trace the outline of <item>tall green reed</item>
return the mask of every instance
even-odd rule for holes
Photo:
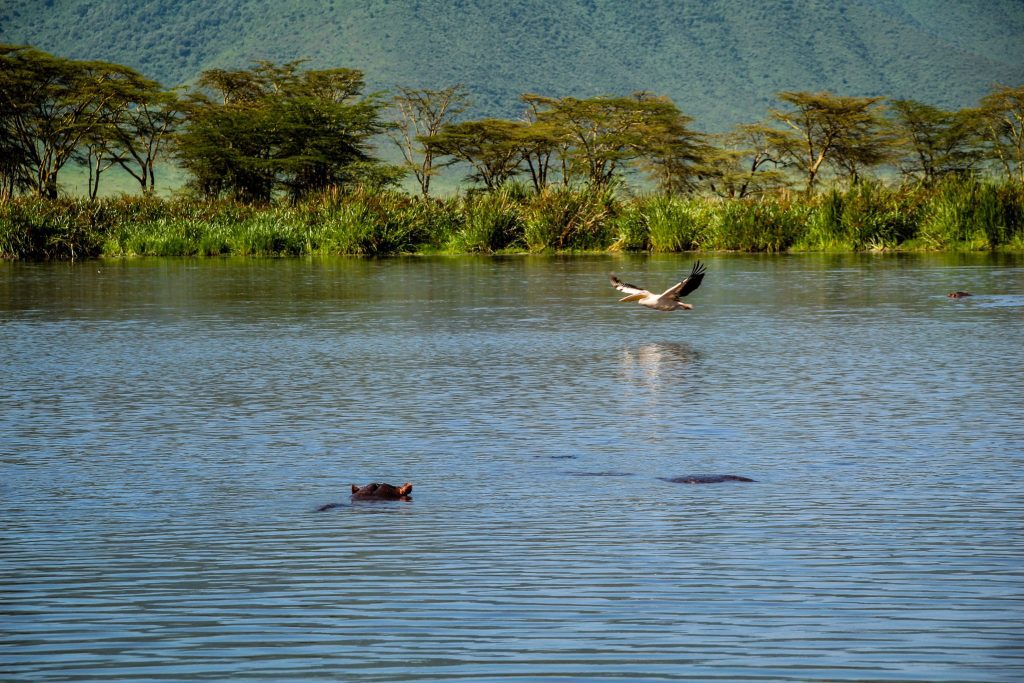
[[[597,250],[607,248],[610,242],[611,226],[618,209],[618,203],[612,188],[591,186],[576,188],[556,186],[546,188],[540,193],[526,199],[523,206],[524,240],[530,251],[557,250]]]
[[[965,180],[950,178],[941,183],[930,196],[920,224],[919,238],[927,247],[935,249],[992,249],[1007,244],[1024,241],[1024,190],[1012,183],[998,184],[971,179]]]
[[[380,256],[418,251],[425,245],[429,245],[433,231],[439,227],[440,221],[434,221],[434,207],[429,201],[389,190],[370,190],[359,188],[354,192],[342,194],[332,193],[300,208],[306,222],[307,250],[311,253],[328,253]]]
[[[802,238],[806,230],[806,213],[801,206],[776,197],[764,197],[755,199],[741,199],[716,202],[709,224],[709,237],[705,246],[710,249],[755,252],[781,252],[789,249]]]
[[[612,250],[648,250],[656,252],[677,252],[701,248],[708,237],[707,229],[711,211],[706,203],[690,198],[659,194],[640,196],[624,205],[615,223],[615,240],[611,246]]]
[[[823,194],[805,201],[800,205],[809,210],[806,230],[795,246],[805,250],[844,251],[883,250],[896,248],[915,236],[920,212],[920,196],[903,188],[889,188],[876,181],[865,181],[845,190],[833,188]]]
[[[452,251],[462,253],[490,253],[515,247],[525,247],[524,226],[522,211],[524,193],[522,189],[514,184],[507,184],[493,192],[476,194],[466,197],[463,203],[464,225],[451,236],[448,247]]]

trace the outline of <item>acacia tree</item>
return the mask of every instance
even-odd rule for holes
[[[728,133],[718,136],[719,146],[712,149],[706,167],[705,175],[711,191],[718,196],[729,198],[741,198],[762,193],[785,185],[784,174],[778,170],[779,161],[775,156],[769,141],[772,130],[764,124],[740,124]]]
[[[1012,87],[998,85],[981,100],[979,115],[990,157],[997,161],[1009,178],[1013,178],[1024,187],[1024,86]]]
[[[169,91],[150,90],[138,92],[138,97],[116,112],[112,122],[107,148],[108,156],[138,182],[143,193],[150,194],[155,190],[155,164],[164,154],[167,142],[176,131],[183,119],[182,106],[176,93]]]
[[[31,187],[31,177],[29,161],[26,153],[20,144],[11,125],[11,120],[13,116],[6,103],[7,98],[0,97],[0,201],[7,201],[17,192],[25,190]]]
[[[898,167],[904,175],[916,178],[926,186],[931,186],[941,177],[951,174],[968,174],[980,161],[980,139],[975,110],[948,111],[914,100],[890,100],[891,119],[897,150],[899,154]]]
[[[881,117],[876,115],[873,121],[863,126],[855,126],[835,144],[829,164],[833,171],[849,180],[852,185],[859,183],[865,170],[893,161],[894,157],[894,139],[889,128],[883,125]]]
[[[646,107],[638,99],[625,97],[596,97],[583,100],[571,97],[557,98],[534,96],[538,105],[537,122],[548,125],[560,142],[561,168],[563,183],[569,184],[574,177],[581,177],[594,185],[607,185],[621,166],[638,157],[644,141],[642,127]]]
[[[516,133],[516,138],[515,142],[521,162],[529,176],[535,192],[539,194],[551,183],[552,164],[560,147],[560,142],[557,129],[549,124],[534,122],[520,127]]]
[[[696,189],[698,179],[713,151],[705,137],[690,128],[693,118],[683,114],[669,98],[652,96],[645,93],[634,95],[643,109],[639,125],[642,141],[638,147],[640,165],[665,193],[687,193]]]
[[[486,119],[445,125],[435,134],[423,139],[435,155],[451,157],[450,163],[461,161],[470,164],[474,170],[467,179],[480,182],[491,190],[518,173],[528,170],[535,191],[540,193],[550,182],[556,158],[560,163],[561,181],[567,186],[578,178],[594,186],[606,186],[619,173],[635,162],[666,191],[689,191],[710,149],[703,137],[689,128],[692,119],[682,114],[668,98],[639,93],[631,97],[596,97],[585,100],[525,94],[520,98],[529,106],[523,120]]]
[[[0,201],[6,201],[12,198],[16,192],[26,189],[29,185],[28,176],[24,173],[25,161],[21,154],[20,148],[10,146],[4,141],[0,141]]]
[[[862,167],[879,163],[881,159],[878,135],[880,120],[877,104],[882,98],[876,97],[843,97],[828,93],[782,92],[776,97],[790,106],[785,110],[771,110],[771,117],[786,128],[768,130],[769,141],[777,157],[788,166],[795,168],[804,176],[808,193],[812,191],[824,165],[829,162],[840,171],[845,171],[854,178]]]
[[[423,196],[428,196],[432,177],[436,174],[434,167],[435,148],[423,142],[438,134],[442,127],[451,122],[469,107],[469,98],[463,86],[459,84],[441,90],[398,88],[399,93],[391,100],[398,115],[388,135],[401,151],[407,168],[413,172]]]
[[[0,50],[0,123],[3,146],[17,149],[12,157],[20,168],[5,172],[11,178],[26,185],[42,197],[57,198],[57,175],[84,142],[97,139],[108,122],[110,111],[131,98],[138,89],[155,88],[157,84],[127,67],[100,61],[78,61],[60,58],[25,46],[1,45]]]
[[[124,96],[109,103],[102,122],[89,133],[73,156],[78,163],[88,168],[88,192],[91,199],[97,197],[102,173],[117,164],[137,181],[143,194],[151,194],[155,188],[155,169],[157,160],[162,156],[165,141],[174,131],[182,119],[176,93],[162,91],[154,82],[125,91]]]
[[[387,126],[381,116],[386,104],[376,93],[360,98],[364,84],[361,72],[349,69],[332,69],[302,73],[297,84],[284,93],[287,99],[282,108],[288,136],[279,153],[280,181],[293,200],[332,187],[340,187],[358,184],[385,185],[396,183],[405,172],[401,169],[382,163],[373,156],[372,138],[384,132]]]
[[[265,132],[273,128],[262,109],[255,107],[258,101],[236,100],[225,91],[221,93],[223,102],[215,102],[202,92],[191,93],[186,103],[186,124],[175,138],[175,153],[180,164],[191,176],[191,185],[207,198],[228,195],[243,201],[269,200],[274,187],[275,177],[269,166],[271,150],[270,141],[265,138]],[[207,79],[199,84],[211,88],[217,87]]]
[[[568,184],[580,177],[592,185],[607,185],[619,173],[636,161],[666,191],[690,190],[697,166],[706,157],[707,147],[701,136],[689,128],[692,119],[682,114],[670,99],[641,92],[630,97],[554,98],[526,94],[523,98],[532,106],[534,123],[544,144],[538,148],[545,154],[557,153],[560,157],[563,183]]]
[[[560,149],[564,150],[566,145],[558,125],[548,121],[539,121],[545,98],[531,94],[523,94],[520,99],[528,106],[522,117],[527,125],[521,128],[518,134],[518,140],[520,156],[529,174],[535,193],[539,194],[549,185],[553,159]]]
[[[98,194],[100,182],[103,173],[118,162],[117,157],[112,155],[108,152],[111,126],[99,127],[86,137],[72,155],[72,159],[80,165],[88,168],[87,193],[90,199],[95,199]]]
[[[215,70],[204,72],[198,83],[201,89],[191,93],[184,106],[188,123],[176,138],[177,156],[193,178],[194,187],[207,196],[227,194],[243,201],[269,201],[276,190],[284,190],[294,200],[318,190],[362,182],[379,183],[393,182],[398,176],[372,156],[371,138],[385,130],[381,115],[383,104],[377,95],[361,96],[364,85],[362,73],[351,69],[300,71],[301,61],[280,65],[259,61],[253,69],[236,71]]]
[[[521,135],[527,124],[503,119],[483,119],[443,125],[435,135],[424,138],[423,141],[435,156],[446,156],[451,158],[445,165],[461,162],[468,163],[473,170],[465,177],[469,181],[482,183],[489,190],[494,190],[519,172],[522,160]]]

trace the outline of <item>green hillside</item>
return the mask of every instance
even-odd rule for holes
[[[312,67],[346,66],[364,70],[371,88],[441,87],[462,81],[471,91],[476,105],[471,115],[516,115],[520,92],[583,96],[649,90],[668,95],[706,131],[721,130],[735,123],[761,119],[780,90],[828,90],[842,94],[913,98],[944,107],[972,106],[993,82],[1024,83],[1024,4],[1019,0],[852,0],[840,3],[829,0],[656,0],[628,3],[617,0],[359,0],[29,0],[4,0],[0,5],[0,42],[25,43],[62,56],[108,60],[129,65],[169,86],[190,81],[204,68],[241,68],[258,59],[282,61],[309,57]]]

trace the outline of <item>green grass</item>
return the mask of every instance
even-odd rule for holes
[[[425,198],[391,190],[325,194],[296,205],[282,203],[259,207],[226,201],[130,196],[97,199],[65,198],[52,201],[23,196],[0,204],[0,257],[10,259],[71,259],[97,257],[174,256],[348,254],[379,256],[408,253],[477,253],[559,251],[743,251],[747,252],[1024,249],[1024,189],[1011,183],[949,180],[932,189],[893,187],[873,182],[808,197],[785,193],[747,201],[651,194],[623,199],[607,188],[551,188],[538,195],[515,182],[491,193],[478,192],[441,199]]]

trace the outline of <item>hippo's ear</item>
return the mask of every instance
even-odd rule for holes
[[[407,482],[399,488],[399,495],[405,496],[412,492],[413,486],[412,484]]]
[[[352,493],[356,493],[360,488],[358,485],[352,484]]]

